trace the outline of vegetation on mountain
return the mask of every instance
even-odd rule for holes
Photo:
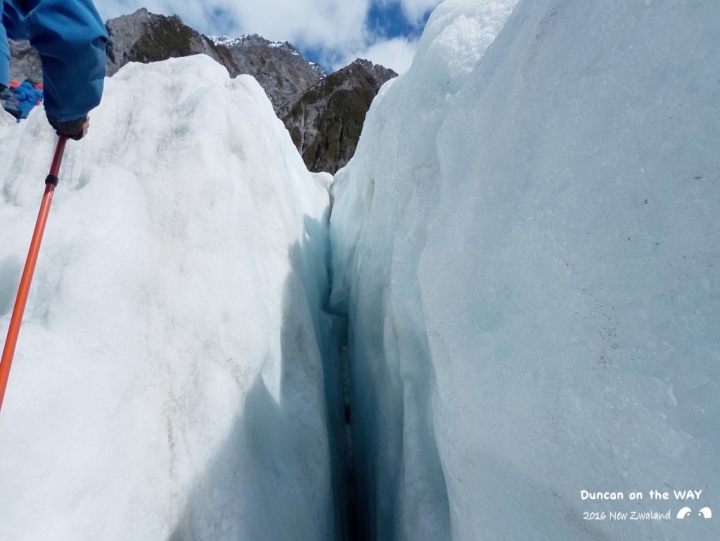
[[[347,164],[354,154],[362,129],[367,112],[380,87],[388,80],[398,75],[394,72],[365,60],[358,59],[348,66],[330,75],[307,91],[289,110],[282,118],[308,169],[312,171],[324,171],[334,173]]]

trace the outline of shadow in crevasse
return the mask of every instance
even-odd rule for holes
[[[344,476],[342,461],[342,408],[339,404],[339,385],[334,340],[331,333],[332,321],[321,309],[329,293],[327,266],[329,253],[327,219],[322,222],[305,217],[305,240],[293,244],[289,249],[291,271],[284,284],[281,335],[281,380],[279,401],[270,394],[260,373],[246,396],[243,411],[238,416],[227,439],[193,487],[180,520],[167,541],[261,541],[292,540],[303,541],[344,540],[346,527],[344,516]]]

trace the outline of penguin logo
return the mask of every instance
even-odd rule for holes
[[[712,512],[710,508],[708,507],[704,507],[706,508],[701,509],[698,514],[706,519],[708,519],[712,518]]]
[[[683,507],[677,514],[677,519],[683,519],[687,517],[691,513],[691,509],[688,507]]]

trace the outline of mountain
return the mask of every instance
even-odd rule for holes
[[[206,54],[225,67],[233,78],[241,73],[232,58],[223,50],[219,48],[210,40],[184,24],[179,17],[155,15],[142,8],[132,14],[109,20],[105,25],[110,39],[107,48],[108,76],[114,75],[121,67],[130,62],[138,62],[147,63],[164,60],[169,58],[189,56],[197,54]]]
[[[39,83],[42,79],[42,68],[39,56],[35,50],[30,45],[28,41],[17,41],[8,39],[11,57],[10,68],[10,80],[15,79],[22,81],[26,79],[30,79]]]
[[[106,26],[110,40],[107,45],[107,75],[112,76],[123,66],[130,62],[139,62],[146,63],[197,54],[206,54],[225,67],[233,77],[241,73],[228,51],[215,45],[213,41],[185,25],[178,16],[169,17],[152,14],[143,8],[132,14],[123,16],[107,21]],[[9,40],[11,53],[11,78],[21,80],[27,78],[37,81],[42,79],[42,69],[38,54],[30,45],[28,41],[19,41]]]
[[[133,13],[106,21],[109,38],[107,49],[108,77],[130,62],[147,63],[200,54],[205,54],[226,68],[232,78],[245,73],[255,77],[270,99],[277,114],[284,122],[310,170],[316,172],[324,171],[334,173],[346,164],[354,154],[367,110],[382,84],[397,74],[393,71],[360,59],[328,76],[319,65],[309,61],[290,43],[269,41],[257,35],[243,36],[236,38],[206,36],[185,25],[179,17],[156,15],[143,8]],[[42,79],[40,59],[28,42],[11,41],[11,77],[20,80],[27,78],[37,81]]]
[[[254,76],[265,90],[275,109],[295,100],[306,90],[326,75],[317,64],[309,62],[288,42],[271,42],[256,35],[233,38],[222,37],[212,38],[201,34],[184,24],[180,18],[152,14],[143,8],[134,13],[108,21],[106,25],[110,39],[108,46],[108,73],[111,77],[120,67],[131,61],[146,63],[197,54],[206,54],[225,67],[233,78],[241,73]]]
[[[217,38],[210,38],[217,48],[223,51],[227,51],[240,72],[254,76],[265,90],[277,112],[283,108],[291,106],[304,92],[327,75],[318,64],[308,61],[294,46],[287,42],[271,42],[255,34],[236,38],[221,37]]]
[[[367,111],[382,85],[398,74],[391,70],[362,59],[358,59],[348,66],[328,76],[308,90],[293,104],[279,113],[309,170],[335,172],[346,165],[355,152]]]
[[[133,13],[107,21],[106,26],[110,38],[107,47],[107,75],[112,76],[122,67],[130,62],[147,63],[200,54],[205,54],[224,66],[233,78],[242,73],[254,76],[266,92],[276,111],[283,106],[289,106],[309,88],[326,76],[320,66],[307,60],[288,42],[271,42],[257,35],[229,38],[225,37],[213,38],[201,34],[183,23],[179,16],[166,16],[153,14],[142,8]],[[42,78],[40,59],[27,41],[11,41],[11,77],[20,80],[27,78],[38,81]]]

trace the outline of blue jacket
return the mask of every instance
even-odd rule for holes
[[[29,82],[25,80],[18,88],[14,89],[14,97],[17,103],[16,106],[22,119],[27,118],[30,112],[38,103],[38,102],[43,100],[43,91],[37,89]]]
[[[1,0],[2,20],[0,27],[0,83],[9,86],[9,50],[6,38],[29,39],[31,44],[40,54],[43,70],[43,81],[46,113],[60,122],[78,120],[99,104],[102,95],[106,66],[105,44],[108,38],[104,25],[91,0]]]

